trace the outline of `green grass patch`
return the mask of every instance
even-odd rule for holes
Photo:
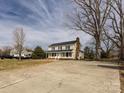
[[[14,69],[27,67],[39,65],[49,63],[52,61],[44,60],[24,60],[20,61],[16,59],[3,59],[5,60],[0,60],[0,71],[5,70]]]

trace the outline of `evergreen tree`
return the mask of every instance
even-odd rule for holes
[[[33,59],[41,59],[45,58],[46,55],[43,49],[39,46],[37,46],[34,50],[32,56]]]
[[[94,59],[95,55],[93,49],[89,48],[90,47],[85,47],[84,50],[84,58],[87,59]]]
[[[90,47],[89,49],[89,47],[85,47],[84,50],[84,58],[87,58],[85,59],[89,58]]]

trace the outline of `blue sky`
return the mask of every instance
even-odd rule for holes
[[[66,24],[69,23],[68,16],[69,15],[73,12],[73,5],[71,1],[69,0],[0,0],[0,47],[9,46],[13,46],[13,32],[16,28],[17,27],[23,27],[24,31],[26,34],[26,39],[25,46],[31,48],[36,47],[34,46],[38,45],[42,46],[45,49],[47,49],[47,46],[52,43],[65,41],[74,40],[77,36],[80,37],[82,45],[84,46],[88,40],[90,40],[88,35],[87,35],[82,32],[77,32],[69,28]]]

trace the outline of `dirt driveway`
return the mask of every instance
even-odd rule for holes
[[[116,68],[115,65],[108,64],[95,62],[67,61],[58,61],[44,65],[41,65],[33,67],[8,71],[1,71],[0,74],[0,93],[120,93],[120,89],[119,72]]]

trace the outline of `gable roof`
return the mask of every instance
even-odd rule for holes
[[[59,52],[71,52],[73,50],[71,49],[69,50],[54,50],[46,51],[48,53],[54,52],[52,53],[56,52],[54,53]]]
[[[70,41],[57,43],[52,44],[48,47],[54,46],[63,45],[72,44],[76,43],[76,40],[72,41]]]

